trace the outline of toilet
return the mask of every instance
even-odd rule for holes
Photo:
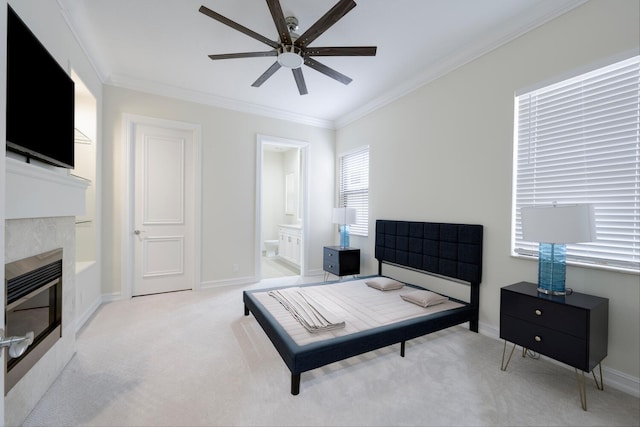
[[[278,250],[279,240],[265,240],[264,243],[265,251],[265,255],[268,257],[273,257],[277,255]]]

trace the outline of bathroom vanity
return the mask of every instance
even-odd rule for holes
[[[298,225],[287,225],[283,224],[279,226],[279,256],[283,259],[299,268],[301,263],[302,235],[302,228]]]

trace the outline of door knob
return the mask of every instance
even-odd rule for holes
[[[20,357],[33,342],[34,338],[34,332],[30,331],[31,332],[27,332],[25,336],[15,336],[3,338],[0,338],[0,347],[8,347],[9,354],[12,358],[16,358]]]

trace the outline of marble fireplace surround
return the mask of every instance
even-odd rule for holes
[[[75,285],[75,217],[85,213],[85,193],[89,182],[71,175],[65,170],[28,164],[11,158],[6,159],[5,263],[7,263],[58,248],[63,248],[62,336],[54,345],[5,396],[5,416],[4,425],[21,425],[24,420],[75,353]]]

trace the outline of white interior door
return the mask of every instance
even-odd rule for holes
[[[137,124],[135,128],[134,143],[134,246],[134,269],[133,296],[189,289],[193,289],[195,284],[193,243],[194,235],[194,172],[192,167],[194,151],[193,146],[193,133],[188,130],[167,128],[149,125]]]

